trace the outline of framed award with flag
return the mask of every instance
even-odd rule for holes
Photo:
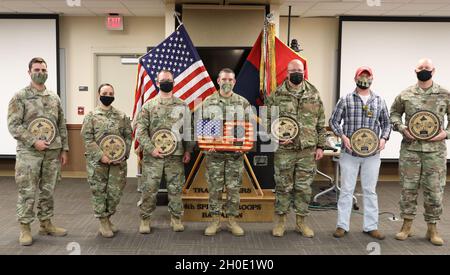
[[[242,121],[229,121],[217,120],[201,119],[196,124],[196,135],[199,148],[206,151],[211,150],[219,151],[242,152],[246,152],[251,150],[255,141],[254,134],[254,128],[252,122]]]

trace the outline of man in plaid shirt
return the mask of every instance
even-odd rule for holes
[[[384,239],[384,235],[378,230],[378,201],[376,191],[376,187],[380,165],[380,151],[384,149],[386,141],[390,138],[391,127],[388,110],[385,101],[370,90],[373,79],[373,71],[368,67],[361,67],[357,69],[355,76],[356,89],[339,100],[335,109],[329,121],[329,124],[335,134],[341,138],[344,147],[341,153],[339,162],[341,173],[341,190],[338,202],[338,213],[337,228],[333,236],[337,238],[343,237],[349,230],[350,218],[352,207],[353,194],[356,185],[359,169],[361,166],[361,181],[364,198],[364,216],[363,231],[373,237],[380,240]],[[368,128],[374,131],[380,138],[379,149],[374,155],[367,157],[360,157],[352,151],[350,140],[351,135],[360,128]]]

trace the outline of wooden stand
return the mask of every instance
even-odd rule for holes
[[[246,155],[244,155],[245,166],[242,179],[242,186],[240,190],[240,215],[236,218],[242,222],[269,222],[273,221],[275,197],[271,189],[265,190],[261,189],[259,184]],[[208,212],[208,191],[206,177],[206,167],[204,154],[200,153],[185,184],[182,197],[184,206],[184,215],[183,220],[188,221],[210,221],[211,217]],[[222,199],[225,204],[227,196],[225,191],[222,195]],[[226,219],[225,214],[222,214],[222,219]]]

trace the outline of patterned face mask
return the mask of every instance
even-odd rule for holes
[[[31,76],[32,81],[38,84],[44,84],[46,81],[48,77],[48,75],[47,73],[43,73],[37,72],[39,73],[32,73]]]
[[[356,81],[356,85],[361,89],[368,89],[371,85],[373,80],[366,76],[360,76]]]
[[[232,91],[233,87],[233,84],[231,83],[225,83],[221,84],[221,88],[220,86],[221,90],[225,93],[228,93]]]

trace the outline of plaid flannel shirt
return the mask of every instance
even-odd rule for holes
[[[370,96],[366,104],[364,104],[362,99],[355,91],[346,95],[339,100],[329,120],[329,124],[333,132],[339,137],[345,135],[350,138],[355,131],[361,128],[368,128],[372,130],[381,138],[388,140],[391,132],[391,126],[388,109],[385,102],[382,98],[371,91]],[[348,153],[351,154],[347,149],[344,150]],[[343,121],[343,125],[341,126],[342,121]]]

